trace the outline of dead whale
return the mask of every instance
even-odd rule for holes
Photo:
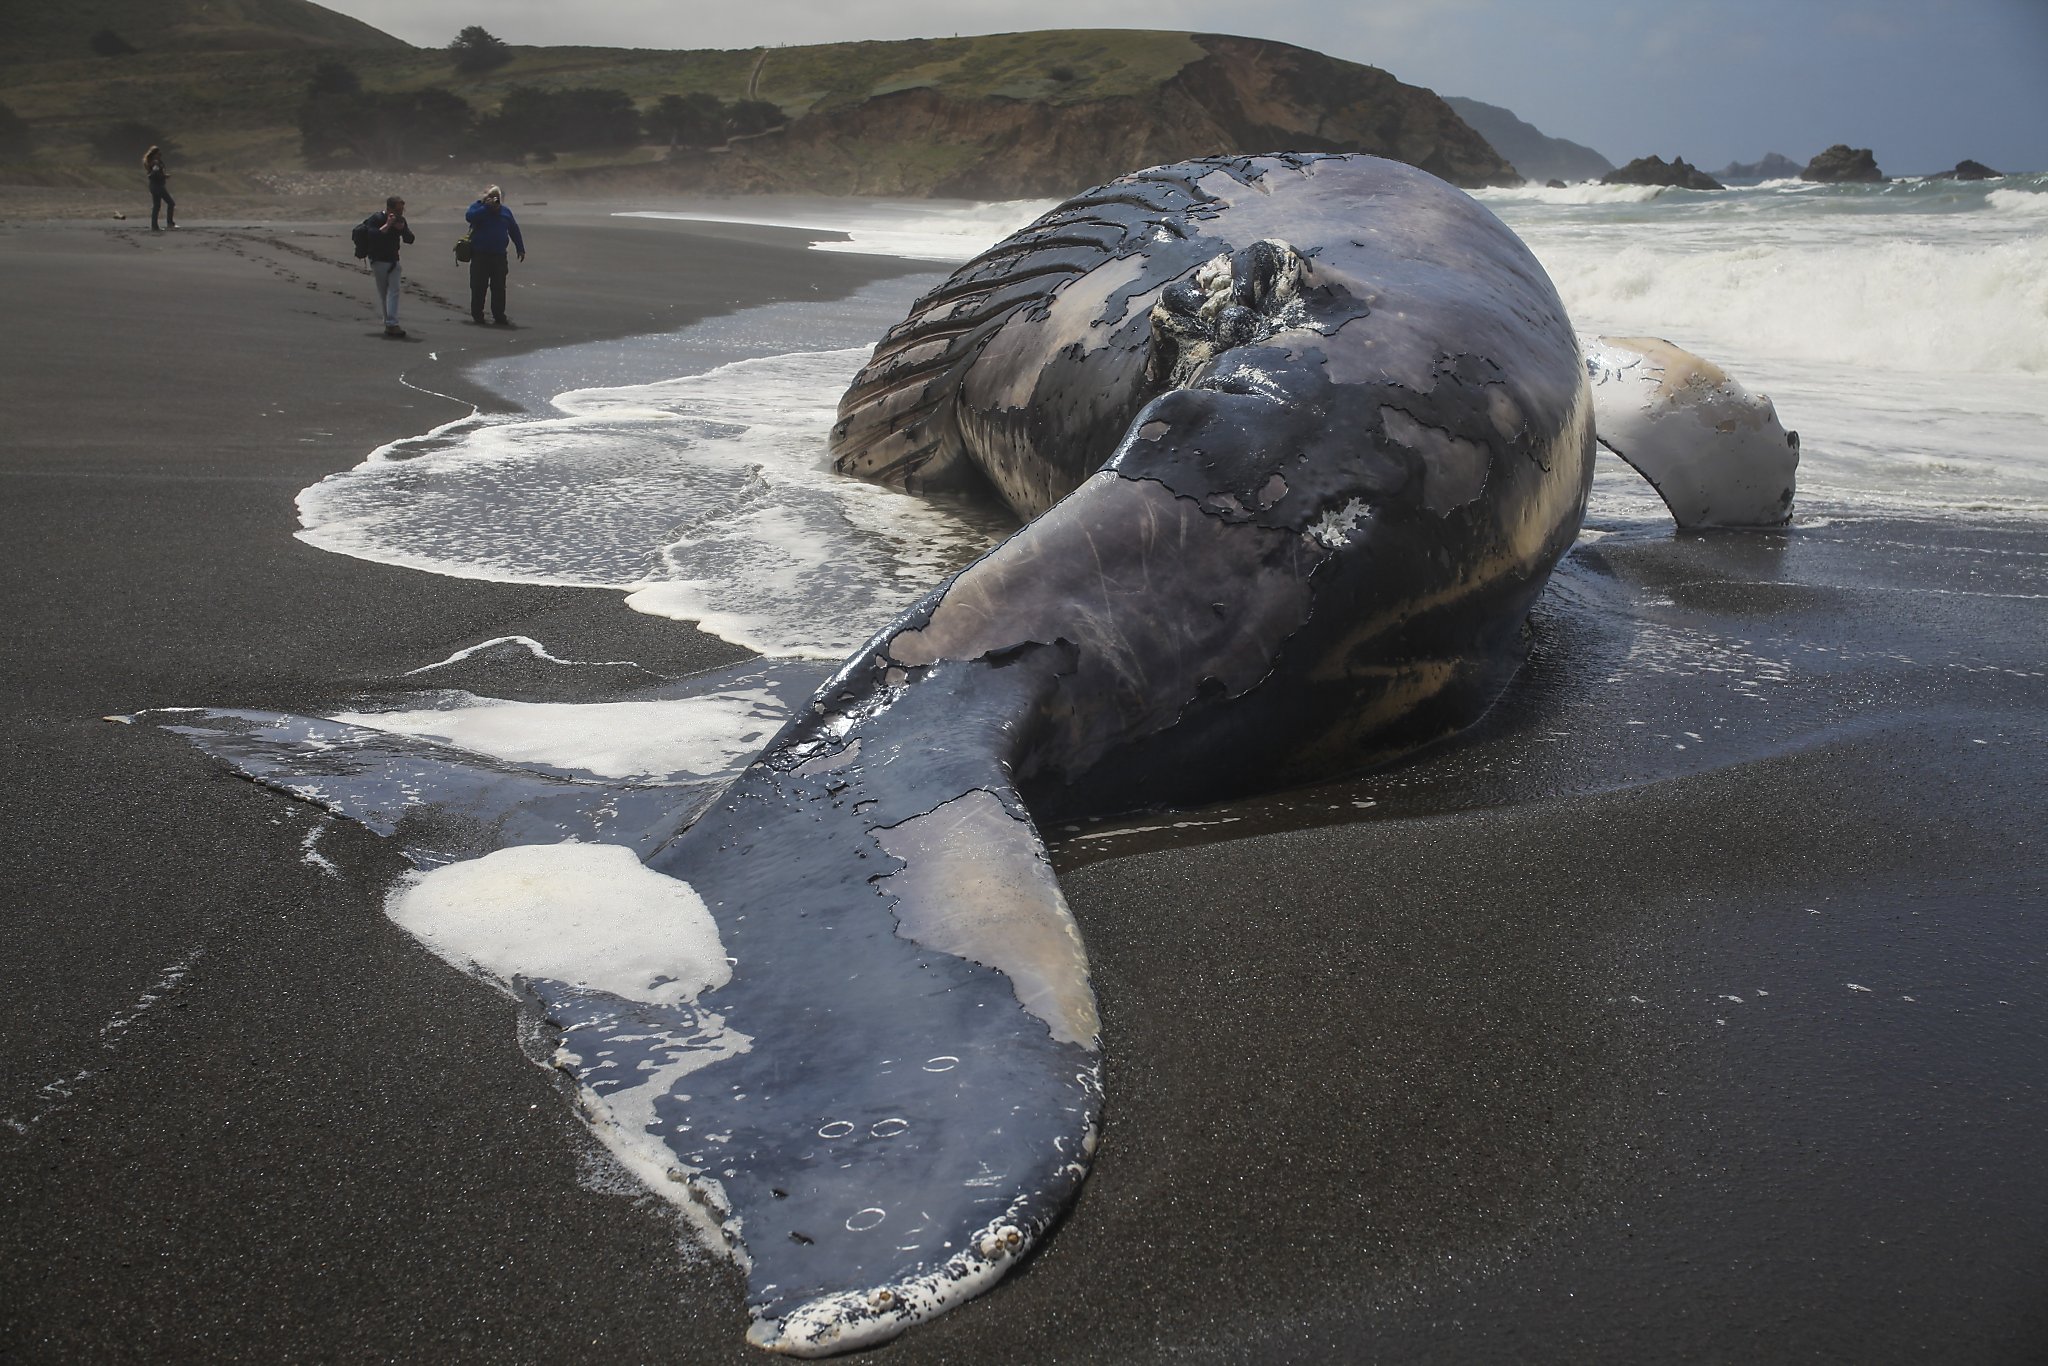
[[[650,1183],[686,1193],[706,1232],[747,1269],[753,1342],[808,1356],[877,1343],[991,1285],[1050,1228],[1085,1176],[1099,1113],[1098,1024],[1084,950],[1037,833],[1048,818],[1198,802],[1373,765],[1458,731],[1489,707],[1523,656],[1526,613],[1583,517],[1603,389],[1641,409],[1640,347],[1589,365],[1544,271],[1514,235],[1472,199],[1410,167],[1362,156],[1285,155],[1207,160],[1142,171],[1076,197],[961,269],[886,336],[844,400],[832,444],[841,470],[915,491],[988,486],[1028,521],[1020,532],[905,611],[823,681],[751,763],[669,785],[575,783],[437,752],[424,785],[421,750],[335,724],[230,712],[180,721],[195,740],[254,776],[387,825],[426,822],[421,872],[393,897],[393,917],[528,990],[561,1038],[556,1062],[582,1086],[595,1126]],[[1770,414],[1729,447],[1710,402],[1747,400],[1711,377],[1655,387],[1662,410],[1652,479],[1696,492],[1745,481],[1763,492],[1740,499],[1682,495],[1681,520],[1782,521],[1791,488]],[[601,972],[565,975],[505,945],[509,882],[616,941]]]

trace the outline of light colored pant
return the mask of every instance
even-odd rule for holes
[[[401,283],[400,263],[396,261],[372,261],[371,266],[378,300],[383,310],[384,322],[387,327],[396,327],[398,323],[398,312]]]

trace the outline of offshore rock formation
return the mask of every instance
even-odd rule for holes
[[[1978,180],[2000,178],[2005,174],[1974,160],[1964,159],[1952,170],[1928,175],[1925,179],[1954,180]]]
[[[1597,179],[1615,169],[1612,163],[1595,149],[1567,140],[1547,135],[1507,109],[1462,96],[1444,96],[1445,102],[1530,181],[1585,181]],[[1796,166],[1785,174],[1797,174]]]
[[[1639,185],[1673,187],[1691,190],[1720,190],[1726,187],[1680,157],[1667,164],[1660,157],[1650,156],[1635,159],[1623,167],[1602,177],[1600,183],[1614,185]]]
[[[1714,174],[1722,181],[1749,180],[1773,180],[1799,177],[1802,170],[1800,164],[1781,154],[1774,151],[1768,153],[1757,163],[1731,163]]]
[[[1821,183],[1869,183],[1887,179],[1876,165],[1871,149],[1853,149],[1844,144],[1835,144],[1813,158],[1800,174],[1802,180]]]
[[[1364,152],[1404,162],[1465,188],[1520,184],[1521,174],[1432,91],[1403,83],[1386,72],[1287,44],[1219,35],[1188,35],[1193,58],[1140,93],[1067,101],[942,90],[926,85],[897,89],[795,119],[784,132],[677,166],[698,185],[729,191],[798,191],[870,195],[1011,198],[1064,195],[1123,173],[1134,165],[1162,164],[1193,157],[1275,151]]]

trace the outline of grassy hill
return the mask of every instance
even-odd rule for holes
[[[0,51],[0,64],[23,64],[94,56],[93,37],[110,31],[139,52],[242,52],[305,49],[406,49],[409,45],[367,24],[303,0],[67,0],[63,3],[33,3],[29,0],[0,0],[0,31],[8,35]]]
[[[773,135],[717,155],[671,160],[665,144],[565,153],[547,167],[549,175],[658,169],[673,189],[793,189],[898,194],[1000,190],[1004,166],[1039,152],[1022,119],[1035,118],[1047,138],[1149,119],[1147,136],[1090,150],[1081,160],[1126,169],[1154,160],[1211,152],[1357,148],[1417,161],[1438,155],[1470,184],[1512,173],[1439,99],[1373,69],[1280,45],[1157,31],[1082,30],[723,51],[512,46],[507,63],[480,76],[458,75],[448,51],[413,47],[301,0],[76,0],[74,18],[41,20],[30,38],[65,51],[78,34],[111,26],[145,50],[111,59],[82,54],[0,64],[0,100],[26,121],[37,142],[31,158],[0,166],[0,183],[85,184],[132,180],[131,166],[96,166],[89,144],[111,124],[132,119],[176,140],[181,173],[224,176],[303,169],[296,115],[319,63],[342,60],[368,93],[398,95],[441,87],[462,96],[480,117],[493,114],[515,87],[621,90],[643,114],[667,94],[770,101],[790,120],[791,138]],[[1049,168],[1019,192],[1044,193],[1061,177]],[[467,172],[476,162],[460,152],[440,169]],[[1156,127],[1165,108],[1184,126]],[[1230,116],[1193,127],[1220,105]],[[1063,194],[1093,181],[1061,182]]]

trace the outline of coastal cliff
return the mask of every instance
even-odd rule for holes
[[[715,189],[987,198],[1063,196],[1143,166],[1205,155],[1285,150],[1366,152],[1411,163],[1461,187],[1519,184],[1517,171],[1431,90],[1404,84],[1386,72],[1281,43],[1215,35],[1187,35],[1191,59],[1138,88],[1071,99],[1054,90],[1035,99],[1003,92],[1018,89],[1020,72],[991,71],[981,92],[940,81],[889,90],[799,115],[779,133],[677,158],[671,171]]]
[[[101,0],[50,41],[68,55],[41,62],[0,62],[0,111],[18,115],[17,150],[0,152],[0,182],[39,186],[127,186],[140,145],[175,142],[184,184],[221,196],[239,186],[367,172],[498,178],[511,175],[599,192],[746,193],[1023,198],[1063,197],[1137,168],[1199,156],[1294,151],[1366,152],[1410,163],[1463,187],[1519,184],[1517,169],[1437,95],[1379,69],[1280,42],[1178,31],[1084,29],[732,50],[660,50],[503,45],[488,70],[457,71],[458,54],[322,23],[339,18],[299,0],[174,0],[219,26],[180,32],[194,48],[92,56],[76,29],[113,11],[141,14],[146,0]],[[402,129],[404,136],[337,138],[334,127]],[[603,120],[569,117],[596,108]]]
[[[1460,117],[1515,166],[1527,180],[1543,182],[1554,180],[1570,182],[1595,180],[1615,169],[1613,163],[1593,148],[1561,138],[1549,136],[1508,109],[1462,96],[1445,96],[1445,100]]]

